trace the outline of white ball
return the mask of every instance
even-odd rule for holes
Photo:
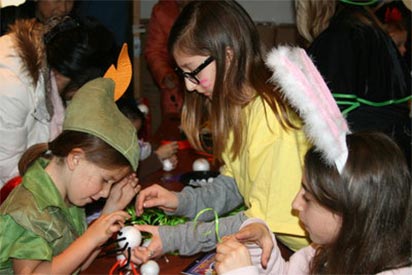
[[[159,266],[156,261],[150,260],[140,266],[140,273],[143,275],[158,275],[160,270]]]
[[[126,256],[123,254],[117,254],[116,257],[117,261],[121,261],[126,260]]]
[[[192,165],[193,171],[209,171],[210,169],[210,165],[207,159],[203,158],[198,158],[200,159],[196,159],[193,163],[193,167]]]
[[[173,164],[170,159],[166,159],[162,161],[163,166],[163,170],[166,171],[170,171],[174,169],[175,168]]]
[[[126,248],[130,247],[132,249],[138,246],[140,246],[142,240],[142,236],[140,231],[136,228],[133,226],[125,226],[118,232],[117,239],[121,238],[126,237],[126,239],[118,242],[119,247],[123,248],[126,244],[126,241],[128,244]]]
[[[147,115],[149,113],[149,109],[147,105],[143,104],[139,104],[138,107],[139,110],[145,115]]]

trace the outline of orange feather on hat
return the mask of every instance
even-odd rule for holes
[[[132,75],[132,67],[129,55],[128,54],[128,47],[126,43],[124,43],[120,52],[117,62],[117,70],[114,65],[111,65],[104,75],[104,78],[110,78],[115,82],[114,99],[116,101],[124,94],[129,85],[131,81]]]

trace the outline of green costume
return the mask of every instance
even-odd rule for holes
[[[13,274],[12,263],[11,258],[22,259],[45,260],[50,261],[54,256],[59,254],[63,251],[77,238],[85,231],[86,227],[85,213],[83,208],[75,206],[67,206],[51,179],[44,169],[47,165],[48,161],[40,158],[29,168],[25,175],[21,184],[14,189],[5,202],[1,205],[0,210],[0,274]]]
[[[13,274],[12,259],[51,261],[53,257],[59,255],[81,235],[86,231],[86,220],[84,208],[67,205],[50,177],[44,169],[48,164],[47,159],[39,158],[31,166],[24,175],[22,183],[15,188],[0,208],[0,274]],[[104,141],[115,149],[125,157],[133,170],[137,170],[140,152],[135,128],[130,122],[118,109],[114,101],[114,92],[115,83],[109,79],[99,78],[86,83],[75,95],[67,108],[63,127],[63,131],[76,131],[90,134]]]

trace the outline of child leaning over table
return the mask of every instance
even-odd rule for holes
[[[198,188],[187,186],[180,192],[172,192],[159,185],[152,185],[142,190],[136,201],[136,214],[141,215],[146,208],[159,207],[170,215],[176,215],[194,219],[199,212],[206,208],[213,208],[218,215],[225,215],[245,203],[247,210],[219,219],[219,236],[236,233],[246,217],[258,217],[266,220],[281,242],[290,249],[298,249],[308,244],[304,231],[299,225],[298,218],[291,214],[290,203],[300,186],[303,160],[309,144],[301,127],[301,120],[280,94],[281,86],[277,83],[268,83],[272,72],[266,67],[257,29],[251,17],[237,1],[229,0],[223,1],[190,1],[181,12],[169,35],[169,51],[173,56],[181,76],[185,80],[186,91],[181,120],[182,128],[190,143],[196,150],[205,151],[200,137],[205,124],[209,123],[213,146],[213,155],[216,161],[224,163],[219,176],[215,178],[212,183]],[[178,250],[181,255],[193,255],[201,251],[210,251],[214,249],[217,239],[215,234],[206,234],[215,230],[214,213],[210,211],[198,217],[201,223],[189,222],[175,226],[165,226],[135,225],[142,231],[146,231],[154,235],[147,249],[133,251],[132,262],[139,263],[162,254]]]
[[[292,204],[293,209],[299,213],[300,220],[314,244],[296,252],[287,262],[282,258],[274,236],[263,221],[258,219],[247,220],[238,233],[224,239],[222,243],[217,245],[216,268],[219,274],[294,274],[412,274],[411,249],[412,200],[411,193],[411,179],[406,162],[400,149],[391,139],[383,134],[373,133],[358,133],[348,135],[346,139],[349,151],[349,156],[340,175],[335,166],[326,166],[323,155],[314,149],[309,150],[305,158],[305,168],[302,185]],[[266,262],[268,255],[263,255],[260,248],[254,244],[241,244],[250,241],[259,243],[263,247],[274,247],[265,270],[260,267],[260,260]]]
[[[155,150],[153,150],[151,143],[147,142],[142,139],[139,139],[140,150],[140,159],[138,173],[138,177],[139,179],[143,178],[147,175],[159,170],[163,167],[162,161],[169,159],[174,167],[176,167],[178,160],[176,153],[178,149],[178,145],[176,141],[161,145]],[[143,128],[146,120],[145,115],[138,107],[136,103],[133,99],[121,98],[116,103],[119,109],[130,121],[134,125],[138,134],[142,128]]]
[[[28,150],[23,157],[19,168],[24,176],[21,184],[14,189],[0,208],[0,274],[70,274],[86,269],[97,255],[101,246],[116,232],[120,230],[129,215],[122,210],[141,189],[134,173],[138,165],[139,149],[135,128],[118,110],[114,101],[114,81],[100,78],[89,82],[76,93],[67,109],[62,132],[58,137],[48,144],[38,144]],[[85,205],[100,198],[108,198],[101,216],[87,228],[84,209]],[[44,152],[50,159],[38,156]]]

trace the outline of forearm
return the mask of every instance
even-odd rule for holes
[[[274,234],[271,234],[271,238],[274,245],[266,268],[263,268],[261,264],[262,248],[258,245],[254,243],[248,243],[247,246],[248,247],[252,263],[253,266],[258,269],[258,274],[262,274],[268,272],[271,274],[288,274],[287,266],[287,262],[283,259]],[[241,229],[251,224],[256,223],[264,224],[268,231],[270,231],[270,229],[266,223],[262,220],[257,218],[249,218],[241,225]],[[250,271],[255,270],[250,267],[249,266],[246,270],[250,269]],[[239,272],[242,269],[238,269],[239,274],[244,274]],[[237,274],[236,272],[232,274]]]
[[[89,258],[82,264],[81,269],[82,270],[84,270],[88,268],[93,262],[99,254],[101,251],[101,249],[96,249],[98,250],[94,250],[91,254]]]
[[[191,255],[203,251],[209,251],[215,248],[218,241],[216,234],[216,223],[214,221],[206,223],[200,222],[197,223],[191,222],[176,226],[159,226],[159,234],[162,241],[163,249],[164,253],[179,251],[179,255]],[[236,215],[219,219],[219,223],[218,230],[220,238],[226,235],[232,234],[238,231],[241,225],[247,218],[242,211]]]
[[[211,208],[220,215],[227,213],[243,203],[243,198],[240,194],[234,179],[230,177],[220,175],[214,179],[213,182],[199,188],[186,187],[179,193],[177,193],[179,204],[175,212],[169,214],[184,216],[192,219],[202,210],[206,208]],[[214,213],[209,211],[203,214],[199,219],[203,221],[214,219]]]

